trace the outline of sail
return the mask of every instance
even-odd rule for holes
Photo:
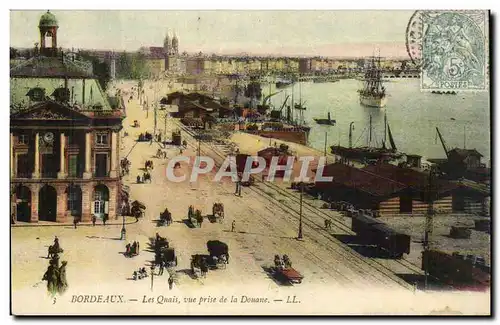
[[[389,124],[387,126],[389,139],[390,141],[391,146],[394,151],[398,150],[397,149],[393,139]]]

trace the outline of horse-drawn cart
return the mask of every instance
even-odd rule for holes
[[[164,225],[168,226],[172,223],[172,219],[171,212],[170,212],[167,207],[160,215],[160,219],[159,224],[160,226],[164,226]]]
[[[292,263],[290,259],[287,255],[283,255],[283,259],[279,255],[275,255],[274,262],[275,265],[271,269],[274,277],[278,280],[289,283],[296,284],[300,284],[304,277],[296,270],[292,267]]]
[[[192,205],[191,205],[188,210],[188,220],[190,224],[194,227],[201,227],[203,221],[203,217],[200,210],[196,209],[196,211]]]
[[[211,240],[207,242],[207,249],[209,252],[211,258],[216,266],[218,267],[222,266],[224,268],[229,262],[229,254],[228,245],[225,243],[218,240]]]
[[[164,266],[169,267],[177,266],[178,265],[178,261],[177,257],[175,253],[175,248],[162,247],[156,252],[155,257],[155,264],[159,265],[162,261],[164,264]]]
[[[222,203],[218,202],[213,204],[213,210],[212,217],[210,221],[213,222],[217,222],[222,223],[224,219],[224,206]]]
[[[280,277],[290,283],[295,284],[299,284],[301,283],[303,278],[304,278],[299,272],[292,268],[285,268],[281,269],[275,269],[276,277]]]
[[[144,211],[146,208],[146,206],[141,202],[136,200],[132,202],[131,207],[131,215],[137,218],[143,217],[144,215]]]

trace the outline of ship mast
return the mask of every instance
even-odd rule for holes
[[[372,141],[372,117],[370,113],[369,124],[369,139],[368,146],[370,146]]]
[[[386,144],[387,134],[387,115],[385,111],[384,120],[384,135],[383,146],[385,149]]]

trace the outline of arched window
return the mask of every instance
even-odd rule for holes
[[[41,101],[44,99],[45,95],[45,89],[39,87],[35,87],[35,88],[30,89],[26,95],[27,96],[33,101]]]
[[[63,102],[68,102],[70,98],[70,93],[69,89],[65,88],[56,88],[52,94],[52,95],[56,101]]]
[[[44,34],[45,42],[45,47],[48,48],[52,48],[52,43],[53,35],[51,31],[47,31],[45,35]]]

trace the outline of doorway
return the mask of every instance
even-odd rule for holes
[[[16,190],[16,200],[17,198],[16,207],[16,220],[22,222],[30,222],[31,218],[31,192],[29,188],[25,186],[19,186]]]
[[[57,207],[57,192],[55,188],[48,185],[44,185],[41,189],[39,193],[39,221],[49,221],[54,222],[56,221]]]

